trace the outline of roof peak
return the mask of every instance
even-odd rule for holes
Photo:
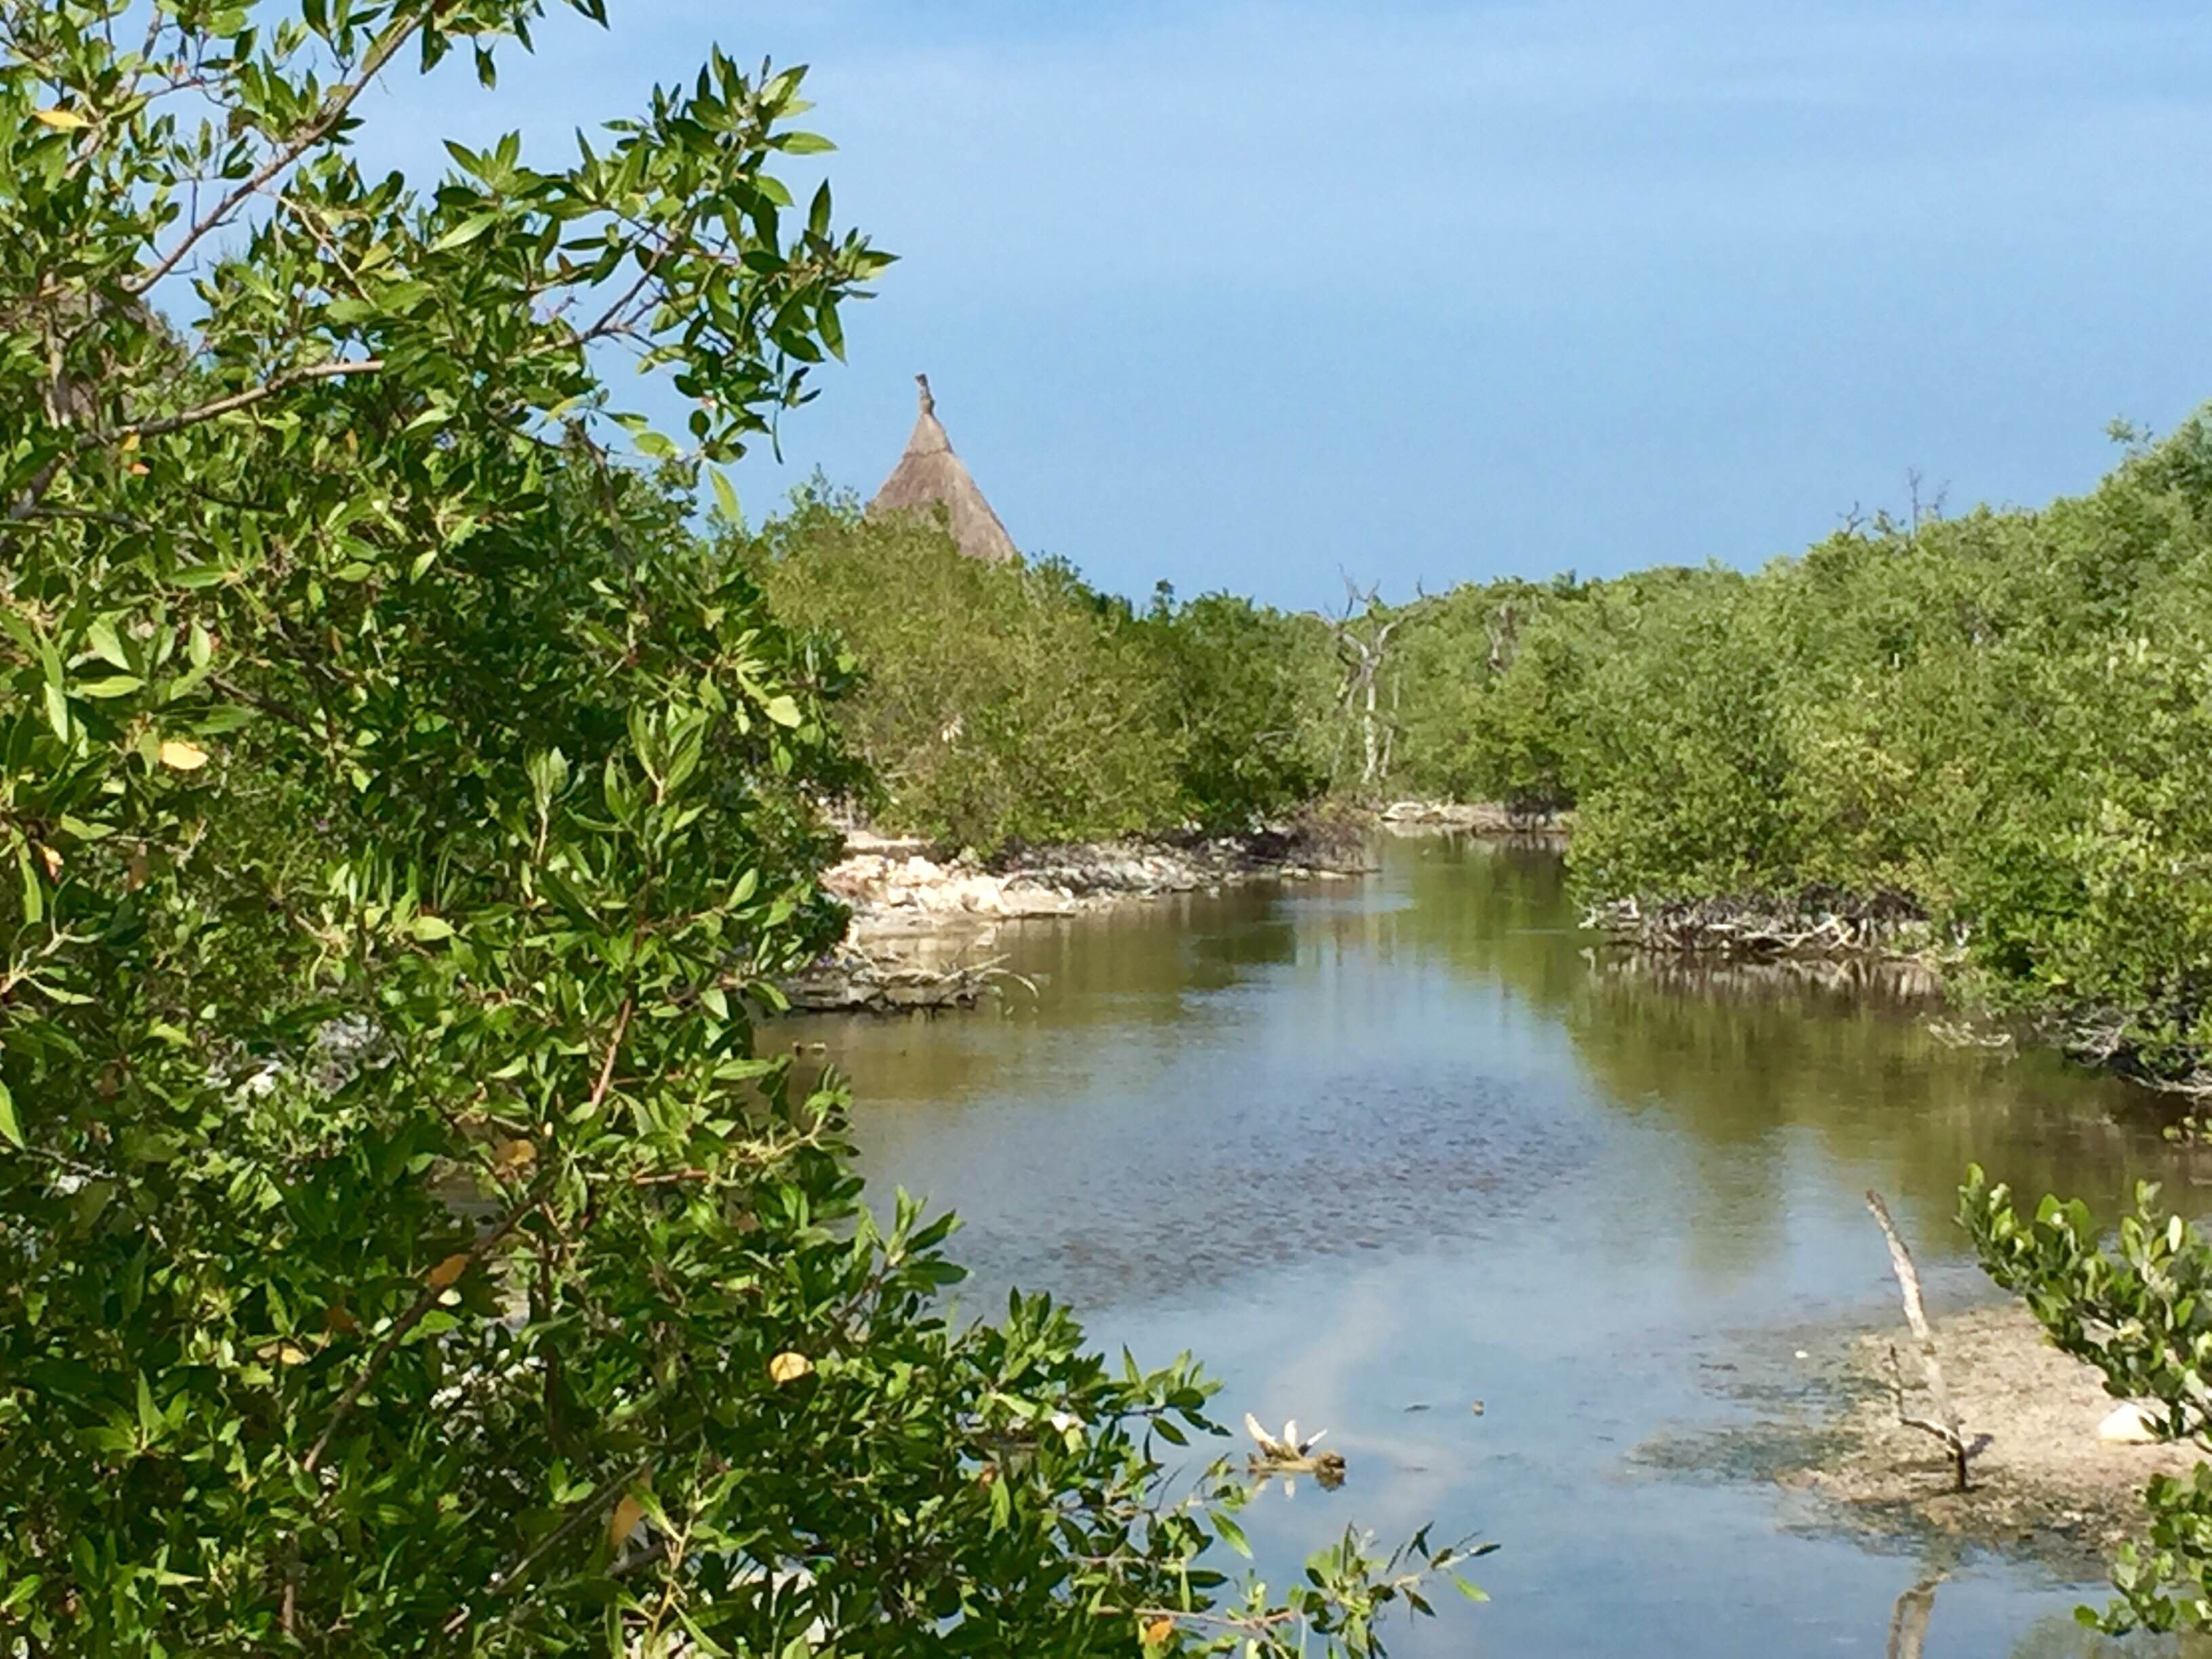
[[[939,418],[927,374],[916,374],[919,411],[912,434],[896,465],[869,505],[869,511],[943,511],[952,538],[964,553],[989,562],[1006,562],[1019,557],[1015,544],[956,453]]]

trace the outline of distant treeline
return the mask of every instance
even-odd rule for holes
[[[852,501],[817,494],[733,549],[789,623],[832,631],[858,662],[860,687],[843,705],[847,737],[873,770],[881,821],[975,849],[1190,826],[1234,830],[1318,799],[1454,799],[1574,811],[1571,872],[1583,898],[1739,899],[1770,908],[1838,895],[1924,915],[1993,1001],[2060,1018],[2069,1040],[2163,1077],[2191,1071],[2212,1034],[2212,423],[2199,416],[2154,447],[2140,441],[2096,491],[2042,508],[1866,521],[1759,571],[1666,568],[1608,580],[1474,584],[1396,606],[1358,593],[1335,614],[1285,614],[1227,594],[1135,607],[1052,562],[994,568],[965,558],[926,520],[867,520]]]
[[[1787,904],[1812,891],[1911,903],[1962,947],[1967,971],[1992,1000],[2052,1018],[2070,1043],[2166,1080],[2194,1073],[2212,1042],[2212,423],[2202,414],[2154,447],[2131,437],[2129,456],[2093,493],[2036,511],[1978,509],[1960,518],[1859,525],[1751,575],[1718,568],[1656,570],[1607,582],[1470,586],[1401,610],[1389,701],[1398,709],[1396,789],[1575,807],[1571,867],[1583,897],[1730,898]]]

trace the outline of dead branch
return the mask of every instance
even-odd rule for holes
[[[1966,1491],[1969,1484],[1969,1460],[1979,1443],[1970,1443],[1962,1429],[1945,1382],[1925,1312],[1917,1270],[1881,1194],[1869,1189],[1865,1195],[1868,1206],[1883,1233],[1901,1295],[1905,1318],[1918,1349],[1924,1386],[1929,1395],[1934,1418],[1915,1418],[1906,1413],[1901,1368],[1893,1346],[1891,1349],[1891,1372],[1899,1423],[1928,1433],[1945,1444],[1954,1460],[1956,1491]]]

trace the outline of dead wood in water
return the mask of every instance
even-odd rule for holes
[[[1905,1318],[1919,1351],[1923,1383],[1931,1399],[1933,1419],[1906,1414],[1904,1381],[1893,1346],[1891,1349],[1891,1376],[1899,1423],[1929,1433],[1946,1446],[1954,1459],[1956,1490],[1964,1492],[1969,1485],[1969,1460],[1979,1444],[1968,1442],[1949,1396],[1926,1315],[1917,1268],[1881,1194],[1870,1189],[1865,1194],[1867,1204],[1884,1235],[1901,1294]]]
[[[1794,896],[1741,896],[1649,903],[1631,896],[1600,903],[1587,909],[1581,925],[1633,949],[1656,953],[1761,958],[1917,957],[1941,945],[1917,903],[1899,894],[1857,895],[1828,889],[1810,889]]]

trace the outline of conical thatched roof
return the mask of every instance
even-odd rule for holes
[[[916,374],[920,404],[918,419],[902,456],[868,506],[868,512],[945,510],[951,535],[963,552],[988,562],[1000,563],[1016,559],[1018,551],[1000,520],[953,449],[936,413],[927,375]]]

